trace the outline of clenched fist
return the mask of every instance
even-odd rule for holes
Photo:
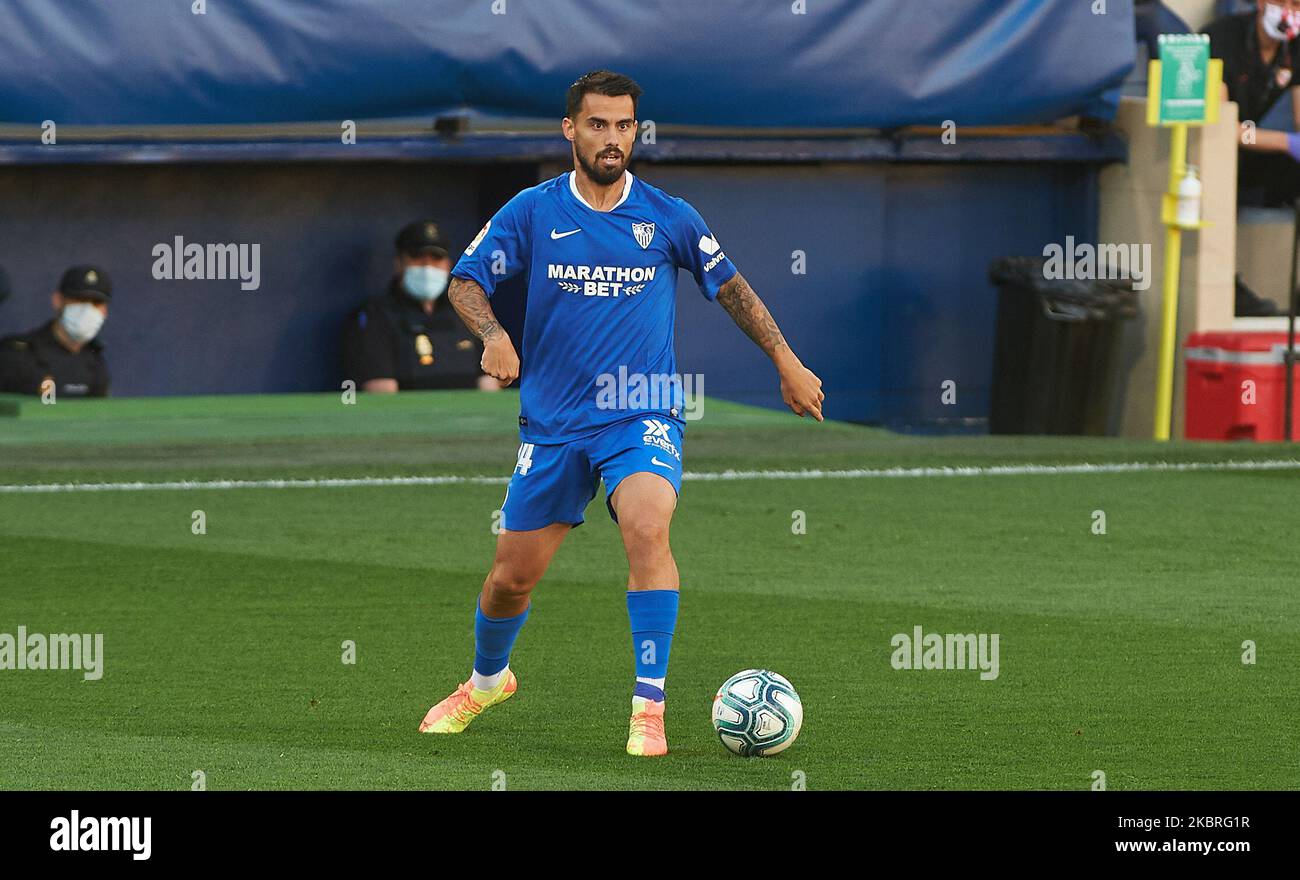
[[[508,335],[503,330],[485,343],[481,364],[482,371],[500,381],[504,387],[509,385],[519,376],[520,362],[518,355]]]

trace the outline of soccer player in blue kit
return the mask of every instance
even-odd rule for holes
[[[483,342],[482,370],[505,383],[520,377],[520,361],[513,343],[496,319],[488,301],[500,280],[528,270],[527,310],[523,335],[528,364],[521,381],[520,449],[503,505],[504,517],[493,562],[476,604],[474,662],[470,679],[429,711],[420,726],[421,733],[460,733],[485,709],[512,697],[519,683],[508,665],[511,648],[529,613],[530,595],[569,530],[584,521],[584,512],[603,478],[608,510],[619,527],[630,567],[626,594],[636,672],[627,753],[650,756],[668,753],[664,722],[665,679],[678,608],[679,572],[669,547],[669,529],[682,479],[683,420],[680,378],[666,399],[649,399],[650,406],[618,406],[637,397],[603,393],[611,376],[677,377],[673,339],[677,269],[689,270],[707,299],[716,300],[776,365],[783,399],[796,415],[822,419],[821,381],[798,360],[765,307],[691,205],[634,177],[627,169],[638,128],[635,109],[642,89],[626,76],[603,70],[584,75],[569,88],[562,132],[572,144],[574,170],[516,194],[486,224],[453,268],[448,297],[463,321]]]

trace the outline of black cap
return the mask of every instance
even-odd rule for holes
[[[412,223],[406,226],[398,233],[395,243],[398,251],[407,255],[430,254],[437,257],[446,257],[450,254],[437,224],[431,221],[425,220]]]
[[[89,299],[107,303],[111,298],[112,285],[109,276],[102,270],[95,266],[83,265],[70,268],[63,275],[59,285],[59,292],[65,296],[81,299]]]

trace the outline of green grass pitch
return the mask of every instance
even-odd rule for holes
[[[0,789],[186,789],[201,769],[210,789],[346,788],[509,789],[788,789],[799,774],[814,789],[1088,789],[1100,769],[1110,789],[1300,788],[1300,604],[1295,561],[1300,470],[1198,471],[839,479],[687,481],[673,526],[672,544],[683,574],[682,610],[668,678],[670,756],[653,761],[623,754],[633,673],[621,545],[599,495],[543,580],[512,660],[521,691],[456,738],[417,735],[423,712],[465,678],[472,655],[472,605],[495,543],[491,526],[504,486],[491,484],[0,493],[0,633],[104,633],[104,678],[86,682],[78,671],[0,670]],[[340,403],[334,395],[0,404],[0,484],[509,474],[515,459],[515,394],[437,393]],[[1288,447],[1173,444],[1078,438],[917,438],[709,401],[685,435],[688,472],[1292,458]],[[805,703],[805,727],[792,749],[772,759],[741,759],[724,751],[709,726],[710,698],[724,678],[751,665],[772,668],[792,680]],[[999,633],[1000,677],[982,682],[975,671],[893,670],[890,637],[919,625],[936,633]],[[191,534],[192,511],[205,511],[207,535]],[[343,641],[356,642],[356,664],[342,663]],[[1096,510],[1106,512],[1106,535],[1091,530]],[[791,531],[795,510],[806,515],[806,535]],[[1244,641],[1256,643],[1256,663],[1242,663]]]

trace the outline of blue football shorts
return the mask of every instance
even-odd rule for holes
[[[579,525],[584,521],[584,511],[596,494],[600,481],[604,480],[607,508],[611,517],[618,522],[610,500],[620,482],[629,475],[640,472],[656,473],[668,480],[679,495],[682,475],[683,423],[657,414],[649,415],[608,426],[594,434],[565,443],[549,445],[524,443],[519,447],[517,460],[502,507],[504,513],[503,528],[513,531],[535,530],[557,522]]]

